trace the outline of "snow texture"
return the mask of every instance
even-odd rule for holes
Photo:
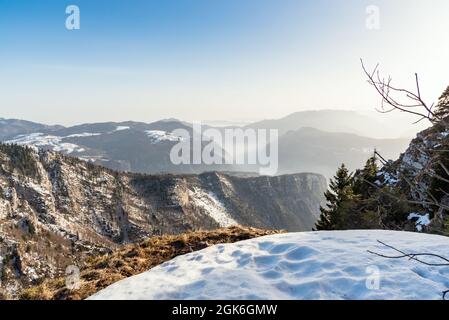
[[[408,253],[433,253],[448,257],[449,238],[440,236],[416,233],[389,231],[341,231],[294,233],[269,236],[253,239],[232,244],[218,245],[176,258],[141,274],[120,281],[93,295],[88,299],[261,299],[432,299],[441,300],[443,291],[449,289],[449,267],[430,267],[409,259],[390,259],[371,254],[367,250],[394,256],[398,253],[382,245],[377,240],[384,242]]]
[[[63,137],[56,136],[50,135],[45,135],[41,133],[34,133],[27,135],[20,135],[13,139],[5,142],[6,143],[22,145],[30,145],[36,147],[51,147],[53,151],[60,152],[64,152],[69,154],[75,152],[81,152],[85,151],[83,148],[75,144],[71,143],[62,142]]]
[[[238,224],[229,214],[226,209],[224,204],[211,192],[205,192],[203,189],[193,188],[193,192],[189,190],[189,197],[192,202],[198,207],[202,208],[206,213],[218,223],[220,227],[227,227]]]
[[[169,132],[158,130],[145,130],[146,133],[153,143],[157,143],[163,141],[170,141],[175,142],[182,141],[182,137],[176,136]]]
[[[19,135],[10,140],[4,142],[6,143],[22,145],[27,145],[36,148],[48,148],[54,151],[70,154],[75,153],[81,153],[86,151],[86,149],[76,144],[64,141],[65,139],[91,137],[106,134],[112,134],[119,131],[130,130],[130,126],[116,126],[116,128],[112,131],[104,133],[89,133],[91,132],[76,133],[65,136],[61,136],[49,135],[38,132],[29,134]],[[160,142],[167,141],[177,142],[182,141],[182,137],[179,137],[169,132],[154,130],[149,130],[145,132],[151,140],[152,145]]]
[[[65,137],[66,138],[71,138],[84,137],[88,137],[101,135],[101,133],[93,133],[83,132],[85,133],[72,134]]]
[[[119,131],[128,130],[131,128],[128,126],[117,126],[115,130],[115,131]]]
[[[382,171],[377,172],[376,176],[378,177],[382,177],[382,181],[380,180],[376,180],[375,183],[377,186],[381,187],[385,185],[389,186],[393,186],[397,184],[399,181],[399,179],[398,179],[388,172],[382,170]]]

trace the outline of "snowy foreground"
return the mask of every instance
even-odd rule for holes
[[[383,231],[337,231],[335,232],[316,232],[283,234],[258,238],[231,244],[219,245],[176,258],[144,273],[118,282],[90,297],[90,299],[438,299],[442,300],[442,292],[449,289],[449,267],[430,267],[409,259],[388,259],[366,252],[370,250],[389,256],[398,256],[397,252],[377,242],[378,239],[407,253],[432,253],[449,257],[449,238],[439,236],[405,232]],[[429,262],[442,262],[434,260],[425,259]]]

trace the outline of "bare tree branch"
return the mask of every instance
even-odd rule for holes
[[[415,115],[419,117],[418,121],[427,120],[434,124],[437,123],[447,123],[433,112],[434,104],[428,105],[422,97],[418,74],[415,73],[416,92],[402,88],[398,88],[392,85],[392,79],[389,75],[388,79],[381,77],[378,63],[371,73],[368,71],[362,59],[360,59],[363,70],[367,78],[367,82],[372,85],[382,98],[381,105],[381,110],[377,110],[382,113],[389,113],[395,110]],[[390,106],[386,109],[386,105]]]
[[[440,255],[429,253],[406,253],[398,249],[379,240],[377,242],[401,254],[397,256],[390,256],[371,251],[372,250],[367,250],[368,253],[381,257],[391,259],[397,259],[408,258],[415,261],[428,266],[445,267],[449,266],[449,259],[444,257]],[[436,258],[445,262],[439,263],[430,263],[422,260],[417,257],[429,257]],[[449,294],[449,290],[447,290],[442,292],[442,296],[443,300],[446,300],[446,296]]]
[[[369,181],[365,179],[363,179],[364,182],[375,188],[381,193],[385,194],[390,197],[398,201],[407,203],[412,204],[424,206],[436,206],[442,208],[446,210],[449,210],[449,206],[444,205],[437,202],[438,203],[436,203],[432,201],[423,200],[421,201],[405,199],[399,197],[388,191],[383,188],[379,187],[378,185],[374,184]]]
[[[401,254],[402,255],[395,256],[391,256],[385,255],[368,250],[369,253],[386,258],[396,259],[405,258],[407,257],[411,259],[426,265],[429,266],[449,266],[449,259],[446,258],[440,255],[428,253],[406,253],[398,249],[379,240],[376,241],[379,242],[379,243]],[[437,258],[443,261],[445,262],[443,263],[430,263],[422,260],[416,257],[430,257]]]

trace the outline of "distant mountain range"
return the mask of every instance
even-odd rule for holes
[[[398,136],[394,123],[390,121],[381,121],[377,118],[363,115],[354,111],[338,110],[321,110],[317,111],[304,111],[294,113],[282,118],[265,120],[253,123],[246,126],[248,128],[263,128],[278,129],[281,136],[289,131],[295,131],[304,127],[309,127],[329,132],[340,133],[350,133],[362,136],[381,138],[390,138]]]
[[[84,124],[71,127],[53,126],[48,126],[20,120],[3,120],[0,124],[2,135],[1,142],[23,145],[31,145],[42,149],[60,152],[100,165],[116,170],[146,173],[197,173],[219,169],[233,171],[233,166],[173,165],[170,160],[170,151],[175,144],[179,142],[181,138],[171,133],[176,129],[186,129],[192,137],[192,127],[180,121],[172,119],[158,121],[153,123],[131,122],[133,121],[114,123],[115,122]]]
[[[29,121],[13,119],[6,119],[0,118],[0,141],[4,141],[15,137],[19,135],[23,135],[38,132],[49,132],[60,129],[63,129],[64,127],[59,125],[51,126],[33,122]]]
[[[283,174],[297,172],[318,172],[329,178],[333,176],[337,167],[344,163],[350,170],[354,170],[363,166],[368,158],[373,155],[375,148],[385,159],[396,159],[401,153],[405,151],[409,143],[409,139],[377,139],[364,137],[348,133],[334,133],[322,131],[314,128],[302,128],[298,130],[288,132],[280,137],[279,142],[279,174]]]
[[[259,166],[253,165],[173,165],[169,157],[170,151],[180,138],[172,133],[176,129],[185,129],[192,133],[191,124],[174,119],[163,120],[151,123],[133,122],[113,122],[86,124],[69,127],[64,127],[59,125],[51,126],[20,120],[0,119],[0,138],[2,142],[32,145],[43,149],[61,152],[114,170],[148,173],[199,173],[207,171],[246,172],[258,172]],[[408,144],[409,139],[379,139],[369,138],[380,131],[387,135],[389,131],[388,125],[352,111],[331,110],[298,112],[277,120],[266,120],[247,125],[242,129],[278,129],[280,134],[279,143],[279,173],[315,172],[330,177],[339,165],[344,162],[352,169],[360,167],[376,147],[387,158],[397,158]],[[227,127],[217,127],[222,132]]]

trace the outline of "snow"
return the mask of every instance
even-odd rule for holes
[[[94,163],[94,162],[99,161],[106,162],[110,160],[108,159],[103,158],[100,156],[96,156],[98,157],[92,156],[93,157],[80,156],[79,159],[86,162],[90,162]]]
[[[228,213],[226,209],[224,204],[211,192],[205,192],[204,190],[200,189],[194,187],[193,190],[189,190],[189,199],[198,207],[202,208],[204,212],[205,212],[218,223],[220,227],[227,227],[238,224]]]
[[[175,142],[182,141],[182,137],[176,136],[169,132],[158,130],[146,130],[145,132],[151,140],[153,144],[156,143],[164,141],[171,141]]]
[[[219,245],[178,257],[139,275],[128,278],[113,284],[89,298],[93,300],[114,299],[251,299],[373,299],[377,300],[392,299],[430,299],[441,300],[443,291],[449,289],[449,267],[430,267],[407,258],[403,259],[388,259],[366,252],[369,250],[387,255],[398,255],[395,251],[381,244],[377,240],[384,242],[408,253],[433,253],[448,257],[449,238],[440,236],[408,232],[362,230],[364,231],[340,231],[293,233],[268,236],[231,244]]]
[[[389,186],[393,186],[397,184],[399,181],[399,179],[398,179],[388,172],[384,171],[380,171],[375,175],[378,177],[383,177],[383,182],[379,180],[377,180],[376,179],[375,184],[380,187],[385,185]]]
[[[409,220],[416,219],[417,219],[415,222],[417,231],[421,232],[423,228],[423,226],[428,226],[430,223],[431,222],[429,213],[427,214],[422,215],[418,213],[410,213],[407,219]]]
[[[80,153],[84,152],[87,150],[79,145],[73,143],[65,142],[64,139],[90,137],[102,135],[103,133],[96,133],[86,132],[76,133],[65,136],[61,136],[51,135],[37,132],[29,134],[19,135],[10,140],[3,142],[5,143],[31,146],[37,150],[45,147],[57,152],[62,152],[67,154],[71,154],[75,152]],[[173,141],[175,142],[182,141],[183,138],[164,131],[156,130],[145,131],[153,144],[165,141]],[[113,131],[105,133],[104,134],[111,134],[119,131],[130,130],[130,126],[117,126]]]
[[[386,172],[384,176],[384,179],[387,185],[396,185],[399,181],[399,179],[393,177],[393,176]]]
[[[69,154],[75,152],[81,152],[85,150],[83,148],[75,144],[62,142],[63,137],[56,136],[50,135],[45,135],[42,133],[33,133],[28,135],[20,135],[11,140],[6,141],[5,143],[15,144],[22,145],[30,145],[36,147],[49,147],[53,150],[57,152],[64,152]]]
[[[26,274],[31,278],[29,279],[35,280],[39,279],[39,277],[35,269],[31,267],[28,267],[26,271]]]
[[[117,126],[115,130],[115,131],[119,131],[128,130],[131,128],[128,126]]]
[[[403,159],[403,163],[414,169],[418,170],[422,170],[424,168],[428,161],[428,159],[427,157],[423,155],[419,155],[419,159],[415,159],[415,157],[408,153],[405,153]]]
[[[84,137],[88,137],[101,135],[101,133],[93,133],[83,132],[85,133],[72,134],[65,137],[65,138],[69,138]]]
[[[37,184],[31,181],[29,181],[25,183],[26,187],[33,190],[38,193],[42,195],[48,195],[49,193],[49,192],[45,187],[43,184]]]

